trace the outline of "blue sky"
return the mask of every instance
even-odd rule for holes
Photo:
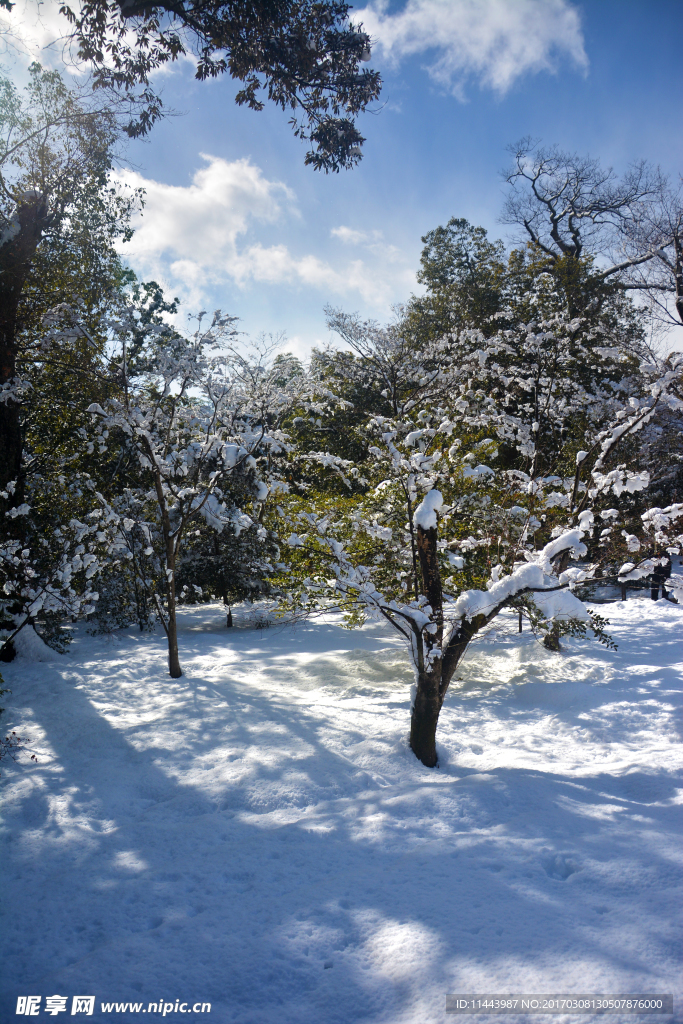
[[[683,169],[681,131],[683,5],[675,0],[592,0],[583,4],[562,0],[378,0],[353,12],[374,35],[372,66],[381,69],[385,82],[379,111],[363,116],[360,126],[367,139],[360,167],[328,177],[303,166],[304,146],[293,137],[281,110],[253,113],[233,105],[234,85],[228,78],[198,84],[187,61],[162,80],[165,103],[179,113],[156,127],[148,140],[130,145],[122,178],[147,189],[147,208],[125,256],[142,277],[154,276],[184,300],[186,311],[220,307],[240,317],[248,333],[285,331],[292,350],[302,354],[329,339],[322,310],[326,303],[382,320],[415,289],[422,234],[455,214],[487,228],[492,236],[508,239],[508,229],[497,223],[505,193],[499,173],[507,162],[506,146],[528,134],[565,149],[590,154],[621,172],[632,160],[644,158],[661,165],[675,180]],[[41,5],[42,24],[35,22],[35,4],[24,0],[13,15],[33,45],[44,44],[59,23],[56,0]]]

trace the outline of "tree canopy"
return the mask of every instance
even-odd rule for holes
[[[125,96],[130,103],[132,115],[126,129],[132,137],[146,134],[163,112],[162,102],[149,83],[154,71],[186,54],[195,55],[197,79],[214,78],[226,72],[242,85],[235,97],[236,103],[260,112],[266,100],[291,113],[290,123],[296,136],[310,144],[304,162],[327,172],[352,167],[361,159],[363,139],[354,121],[380,94],[380,73],[360,67],[370,59],[370,39],[361,26],[349,20],[350,5],[340,0],[192,0],[151,4],[128,0],[86,0],[76,8],[66,3],[60,8],[69,21],[77,59],[93,69],[95,85]]]

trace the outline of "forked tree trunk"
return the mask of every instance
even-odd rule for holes
[[[428,767],[435,767],[438,761],[435,740],[438,718],[442,703],[441,689],[442,677],[441,657],[437,657],[429,663],[429,651],[440,647],[443,636],[442,606],[443,601],[437,550],[437,531],[435,527],[427,530],[418,525],[416,540],[424,593],[431,607],[436,630],[433,634],[426,635],[425,641],[418,635],[414,642],[418,648],[416,652],[417,680],[417,690],[411,716],[411,727],[410,742],[411,748],[421,762]]]
[[[496,615],[502,606],[493,609],[488,616],[481,614],[468,621],[464,619],[444,647],[443,602],[439,565],[436,528],[425,530],[417,526],[417,545],[423,582],[423,589],[432,609],[432,617],[435,627],[434,633],[424,634],[417,629],[413,642],[417,671],[417,688],[411,716],[410,747],[425,767],[435,767],[438,763],[435,739],[439,715],[451,680],[473,636]],[[430,651],[436,655],[429,660]]]

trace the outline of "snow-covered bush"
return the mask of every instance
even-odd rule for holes
[[[76,475],[68,485],[62,486],[56,481],[32,478],[27,483],[27,496],[34,504],[24,503],[5,514],[5,539],[0,542],[0,612],[4,621],[13,623],[13,628],[6,628],[0,647],[11,642],[13,637],[29,622],[42,623],[46,637],[58,650],[66,641],[60,636],[59,625],[64,618],[75,618],[92,613],[99,595],[94,584],[94,577],[111,546],[112,526],[117,520],[107,509],[105,500],[86,486],[92,481]]]

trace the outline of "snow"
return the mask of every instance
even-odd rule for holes
[[[426,493],[420,504],[416,507],[413,518],[415,526],[421,528],[425,531],[436,527],[437,523],[436,511],[442,507],[443,503],[442,493],[434,488]]]
[[[45,643],[32,627],[27,626],[16,635],[12,642],[18,659],[33,662],[50,662],[59,660],[59,655]]]
[[[539,588],[544,586],[544,571],[536,564],[529,563],[518,568],[513,573],[490,585],[488,591],[471,590],[462,592],[454,603],[452,616],[455,620],[464,617],[470,619],[482,613],[487,615],[508,598],[513,596],[528,587]]]
[[[544,570],[550,574],[552,570],[552,560],[564,551],[570,549],[574,558],[581,557],[587,553],[587,549],[580,539],[584,528],[580,528],[562,532],[558,537],[548,543],[535,557]]]
[[[547,619],[561,620],[576,619],[580,621],[589,621],[590,617],[585,605],[574,594],[567,590],[559,590],[546,593],[533,593],[534,603]]]
[[[2,1019],[13,1021],[17,995],[95,994],[94,1022],[110,1020],[100,1002],[210,1001],[210,1020],[226,1024],[420,1024],[443,1022],[446,992],[674,992],[680,1022],[681,788],[680,715],[683,666],[683,608],[636,597],[600,608],[619,647],[615,654],[591,642],[567,641],[563,655],[548,653],[526,632],[516,636],[516,615],[502,619],[510,634],[488,636],[471,649],[445,702],[438,733],[440,768],[424,769],[406,746],[412,669],[395,637],[376,624],[349,632],[332,617],[298,626],[225,630],[222,606],[185,607],[180,614],[181,679],[168,678],[163,636],[123,631],[111,638],[88,636],[79,626],[69,654],[48,662],[17,661],[1,667],[10,690],[3,726],[27,736],[39,763],[3,761],[5,819],[1,852],[9,917],[1,933],[3,973]],[[149,1020],[147,1013],[117,1014],[125,1023]],[[506,1024],[528,1018],[502,1015],[490,1019]]]

